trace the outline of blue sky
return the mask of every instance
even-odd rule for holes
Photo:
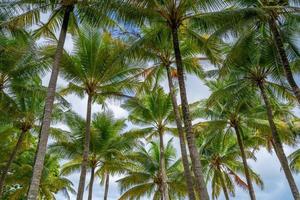
[[[290,193],[289,187],[275,154],[271,154],[265,150],[260,150],[256,155],[258,160],[254,161],[249,161],[249,165],[260,175],[264,183],[264,189],[262,190],[259,188],[255,187],[255,190],[258,200],[292,200],[291,191]],[[189,102],[193,102],[200,99],[205,98],[209,96],[209,91],[203,83],[194,76],[187,76],[187,93]],[[71,95],[66,98],[71,104],[74,111],[85,117],[86,113],[86,103],[87,99],[81,99],[73,95]],[[115,181],[121,177],[116,176],[111,178],[109,193],[109,200],[116,200],[120,195],[120,191],[116,182]],[[114,113],[117,118],[122,118],[127,116],[127,112],[120,107],[119,102],[109,102],[108,106]],[[104,188],[99,184],[101,180],[96,180],[94,186],[93,199],[102,199],[103,197]],[[247,191],[245,191],[236,187],[236,196],[231,198],[235,200],[245,200],[249,199]],[[79,178],[79,172],[69,176],[70,180],[74,183],[74,187],[76,190]],[[65,46],[68,51],[71,51],[72,47],[72,38],[68,35]],[[285,152],[287,155],[295,149],[300,147],[285,147]],[[101,111],[101,107],[97,105],[93,105],[93,111],[97,112]],[[60,79],[59,78],[58,87],[63,87],[67,83]],[[299,187],[300,187],[300,178],[299,174],[294,176]],[[43,80],[43,84],[47,85],[49,79],[47,75]],[[61,200],[66,199],[60,194],[58,194],[56,199]],[[179,151],[178,141],[175,139],[174,143],[178,151]],[[166,84],[164,82],[162,87],[167,88]],[[89,175],[88,173],[86,183],[89,181]],[[71,200],[76,199],[75,196],[71,196]],[[87,199],[87,190],[85,193],[85,199]],[[62,128],[67,128],[64,126],[59,126]],[[223,200],[222,195],[219,199]]]

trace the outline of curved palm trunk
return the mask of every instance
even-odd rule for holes
[[[273,19],[273,18],[269,20],[269,24],[271,31],[273,35],[274,41],[278,54],[280,57],[281,63],[282,63],[286,78],[288,82],[291,87],[294,94],[297,99],[299,104],[300,104],[300,90],[293,76],[293,74],[290,67],[289,61],[286,54],[283,43],[282,38],[279,31],[278,31],[275,19]]]
[[[91,169],[91,174],[89,186],[88,200],[92,200],[93,190],[94,176],[95,172],[95,168],[93,165]]]
[[[9,159],[6,164],[2,172],[0,180],[0,199],[1,199],[3,191],[3,188],[5,184],[5,179],[9,170],[9,169],[15,158],[19,149],[20,149],[25,136],[27,132],[27,130],[22,130],[19,137],[17,142],[13,150],[10,155]]]
[[[85,138],[84,143],[83,156],[81,166],[80,180],[79,181],[77,196],[77,200],[82,200],[83,198],[85,183],[87,169],[89,153],[90,139],[90,127],[91,123],[92,105],[92,96],[90,95],[88,95],[87,107],[86,124]]]
[[[274,143],[273,142],[274,146],[275,152],[279,160],[288,182],[292,193],[295,200],[300,200],[300,197],[298,189],[288,164],[288,161],[284,152],[280,137],[279,136],[276,126],[273,119],[273,114],[271,106],[264,87],[263,83],[259,83],[258,85],[266,107],[268,119]]]
[[[109,181],[110,178],[109,173],[106,173],[105,184],[105,185],[104,200],[107,200],[108,198],[109,184],[110,179]]]
[[[169,200],[168,188],[167,179],[166,171],[165,158],[163,134],[163,131],[161,130],[159,130],[160,149],[160,162],[159,160],[160,168],[160,177],[162,182],[161,185],[161,191],[163,199],[164,200]]]
[[[33,170],[33,173],[27,197],[28,200],[35,200],[37,199],[42,172],[44,165],[44,160],[45,158],[50,126],[54,100],[58,75],[59,73],[59,66],[63,52],[63,49],[67,32],[70,15],[73,9],[73,6],[68,6],[65,11],[63,20],[56,51],[55,53],[54,62],[52,67],[52,71],[49,83],[47,92],[47,96],[45,102],[44,114],[39,139]]]
[[[245,152],[244,147],[243,141],[238,127],[237,125],[234,125],[235,133],[236,133],[237,139],[241,154],[245,174],[248,187],[248,189],[250,197],[251,200],[255,200],[256,199],[255,194],[253,187],[252,181],[250,176],[249,169]]]
[[[191,200],[195,200],[195,196],[193,184],[193,179],[189,166],[188,155],[186,147],[185,137],[181,119],[177,102],[174,85],[172,79],[170,71],[169,66],[166,66],[169,88],[172,101],[173,109],[175,115],[175,119],[179,137],[181,153],[184,170],[184,173],[188,191],[189,199]]]
[[[200,157],[196,147],[195,136],[192,131],[192,124],[189,112],[189,107],[187,99],[185,84],[184,77],[184,73],[183,66],[180,49],[179,44],[178,31],[177,27],[172,27],[172,34],[173,44],[176,61],[179,85],[180,93],[184,123],[187,139],[190,155],[192,161],[192,165],[195,177],[197,189],[200,193],[200,199],[203,200],[207,200],[210,198],[209,197],[204,178],[202,171],[202,165],[201,167]]]

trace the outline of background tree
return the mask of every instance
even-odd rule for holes
[[[97,113],[93,115],[93,119],[91,123],[91,133],[90,148],[88,160],[88,168],[91,174],[90,178],[88,200],[92,199],[94,179],[97,177],[101,179],[101,183],[105,183],[105,190],[104,199],[107,199],[109,183],[109,176],[120,173],[126,164],[126,153],[136,141],[133,137],[125,135],[121,135],[121,133],[126,126],[124,119],[115,119],[112,113],[108,111],[101,113]],[[64,134],[68,136],[54,143],[50,147],[51,152],[59,155],[64,159],[68,160],[62,167],[61,172],[64,176],[79,171],[82,161],[83,143],[85,132],[85,120],[75,113],[72,112],[67,114],[66,119],[66,123],[71,131]]]
[[[69,81],[69,85],[60,92],[64,95],[74,93],[82,98],[86,95],[88,96],[87,104],[86,127],[85,131],[86,131],[84,143],[84,147],[80,179],[78,191],[78,199],[82,199],[84,188],[89,151],[90,137],[90,129],[92,110],[92,103],[97,102],[103,104],[107,98],[114,98],[125,97],[126,89],[128,89],[135,79],[128,79],[137,69],[135,68],[130,68],[127,63],[119,59],[120,52],[124,49],[124,45],[121,41],[113,39],[109,33],[104,33],[100,34],[99,30],[86,28],[79,32],[78,36],[75,41],[74,48],[75,55],[66,55],[62,61],[62,67],[64,78]]]
[[[112,17],[116,15],[113,14],[117,7],[117,1],[93,1],[95,0],[88,1],[48,0],[44,1],[34,0],[30,1],[24,0],[15,0],[11,1],[3,2],[1,8],[1,13],[9,16],[7,20],[1,26],[11,26],[12,24],[15,26],[29,26],[38,24],[41,20],[41,15],[44,13],[51,13],[47,21],[40,29],[36,31],[37,35],[53,36],[53,33],[60,28],[60,32],[55,53],[48,89],[45,105],[44,117],[41,130],[41,135],[37,153],[32,181],[32,185],[28,193],[29,199],[37,199],[39,185],[39,181],[41,177],[48,139],[55,93],[57,80],[59,72],[59,67],[63,53],[63,49],[68,29],[73,32],[81,21],[86,20],[95,25],[107,25],[112,24]]]
[[[172,108],[171,99],[169,95],[165,94],[162,88],[158,88],[151,91],[149,91],[148,95],[138,96],[137,98],[128,100],[124,105],[124,106],[130,113],[128,117],[131,122],[132,122],[143,127],[137,131],[143,136],[148,136],[146,137],[151,138],[158,135],[159,139],[160,151],[159,149],[160,157],[159,167],[160,169],[160,178],[162,182],[159,189],[164,199],[169,199],[168,179],[166,172],[165,154],[164,145],[164,134],[168,131],[169,127],[168,126],[170,122],[170,118],[173,113]]]
[[[161,154],[159,144],[152,142],[149,150],[148,151],[144,148],[140,146],[130,157],[133,167],[127,169],[126,172],[125,177],[117,180],[121,187],[121,191],[125,191],[120,198],[120,200],[133,199],[138,199],[144,196],[150,197],[153,196],[153,199],[162,199],[163,195],[161,190],[162,180],[161,181],[160,156]],[[170,139],[165,148],[165,152],[164,156],[166,169],[166,174],[168,178],[168,185],[169,195],[170,199],[182,199],[185,197],[186,193],[185,185],[183,179],[183,170],[181,165],[180,160],[175,161],[175,150]]]

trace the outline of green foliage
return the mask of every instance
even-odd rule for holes
[[[118,180],[122,192],[124,192],[120,198],[121,200],[130,199],[139,199],[143,197],[151,198],[152,195],[154,199],[160,199],[162,195],[159,190],[159,185],[161,184],[159,164],[160,160],[160,155],[159,144],[152,142],[148,151],[142,146],[138,146],[137,150],[128,156],[132,165],[132,167],[125,169],[125,177]],[[186,194],[185,184],[183,174],[183,168],[181,164],[180,160],[176,160],[176,155],[174,147],[172,145],[172,140],[170,140],[165,148],[165,159],[166,171],[168,179],[168,186],[170,198],[175,199],[182,199]]]

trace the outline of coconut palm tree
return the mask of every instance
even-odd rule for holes
[[[127,0],[124,4],[123,9],[130,10],[134,15],[129,16],[139,22],[144,21],[140,19],[145,19],[149,24],[154,23],[159,23],[168,28],[171,33],[172,37],[173,49],[176,63],[180,94],[182,107],[183,119],[186,131],[188,144],[193,167],[194,172],[196,179],[197,190],[198,190],[203,200],[209,199],[209,197],[205,184],[201,170],[201,165],[199,155],[196,148],[194,135],[192,132],[192,126],[191,117],[190,117],[184,77],[184,69],[180,47],[179,29],[186,29],[185,33],[193,33],[193,31],[185,26],[191,18],[199,17],[199,13],[204,10],[208,10],[211,8],[218,8],[222,2],[220,1],[184,0],[175,1],[171,0],[156,1],[152,0],[148,1],[148,0],[137,1]],[[193,37],[193,34],[188,35],[196,39],[194,40],[198,42],[198,37]]]
[[[6,181],[6,188],[4,194],[4,199],[25,199],[30,184],[30,180],[32,175],[32,165],[34,161],[35,153],[35,148],[31,146],[27,149],[23,150],[17,157],[14,161],[12,165],[12,169],[13,173],[9,174]],[[59,170],[60,166],[57,156],[47,154],[45,160],[45,166],[42,177],[40,189],[38,194],[38,198],[43,199],[56,199],[55,196],[59,191],[66,199],[70,199],[70,193],[75,194],[75,190],[73,189],[73,185],[71,181],[64,177],[59,174]],[[33,143],[36,143],[36,138],[34,138]]]
[[[258,119],[252,116],[251,112],[259,102],[257,97],[250,93],[246,93],[242,95],[242,92],[239,93],[240,98],[231,98],[226,95],[220,95],[223,91],[223,89],[227,87],[227,83],[223,80],[224,81],[211,81],[206,83],[210,89],[212,93],[210,97],[207,100],[203,101],[201,105],[198,109],[195,114],[202,118],[209,119],[204,123],[207,124],[207,129],[219,133],[223,133],[223,130],[227,135],[230,133],[234,133],[236,136],[237,143],[240,149],[240,153],[243,163],[244,169],[244,173],[246,177],[248,191],[251,199],[256,199],[255,194],[248,165],[246,152],[245,139],[245,135],[254,135],[254,134],[258,125],[261,125],[256,122]],[[196,129],[203,127],[203,122],[194,125]],[[259,144],[254,144],[253,149],[257,148]],[[261,184],[258,180],[256,184]],[[252,158],[254,157],[252,154]]]
[[[65,0],[47,0],[43,1],[37,0],[20,0],[14,0],[10,1],[5,1],[1,3],[1,14],[9,16],[0,26],[28,26],[35,25],[41,22],[41,15],[45,13],[50,13],[49,17],[46,23],[42,23],[42,27],[35,32],[37,36],[42,35],[53,36],[53,32],[60,28],[60,32],[55,53],[48,89],[47,96],[45,103],[44,119],[42,124],[40,140],[37,153],[34,170],[31,187],[28,193],[28,198],[35,200],[37,197],[39,185],[39,181],[41,177],[48,139],[55,93],[57,80],[59,72],[59,67],[61,60],[65,41],[68,30],[74,32],[80,21],[87,20],[94,25],[112,25],[112,18],[116,17],[115,12],[120,5],[119,1],[103,1],[91,0],[87,1]],[[79,196],[78,200],[83,199]]]
[[[236,32],[242,30],[253,30],[259,31],[264,28],[267,34],[272,38],[278,59],[273,58],[280,63],[280,69],[284,75],[290,87],[299,103],[300,103],[300,90],[293,75],[291,63],[295,57],[299,57],[299,48],[292,38],[295,33],[297,34],[297,23],[298,23],[299,1],[294,1],[278,0],[274,1],[270,0],[262,0],[264,1],[256,0],[252,1],[242,0],[231,0],[226,2],[232,3],[233,9],[225,9],[219,12],[212,12],[206,16],[207,20],[203,20],[201,17],[199,21],[195,20],[195,24],[201,28],[209,26],[209,24],[214,24],[209,28],[219,28],[218,34],[220,35],[228,30]]]
[[[241,51],[238,55],[229,54],[225,63],[223,70],[229,72],[230,72],[230,83],[228,87],[226,87],[226,91],[229,91],[235,87],[239,88],[240,92],[242,89],[248,90],[249,93],[258,91],[263,101],[272,135],[273,142],[273,147],[282,167],[289,184],[290,188],[295,199],[299,199],[299,192],[289,167],[287,159],[283,149],[281,138],[280,138],[278,129],[274,120],[274,114],[272,106],[272,97],[283,98],[292,101],[295,99],[285,90],[285,87],[276,82],[277,72],[277,68],[274,56],[275,55],[273,46],[259,34],[253,31],[248,31],[236,44],[233,48],[233,52]],[[236,97],[240,96],[235,92]],[[242,50],[246,45],[248,45],[246,48]]]
[[[46,94],[46,90],[42,86],[42,82],[39,77],[35,77],[31,80],[27,80],[26,85],[20,86],[14,85],[14,87],[10,88],[10,96],[4,100],[0,101],[0,108],[1,112],[5,113],[9,113],[9,115],[6,115],[6,120],[10,121],[7,125],[11,128],[9,129],[5,128],[6,134],[8,131],[12,134],[17,133],[18,137],[14,147],[12,149],[5,166],[1,171],[0,185],[1,191],[5,183],[5,179],[15,158],[23,145],[23,143],[26,138],[30,138],[29,133],[37,132],[39,128],[41,119],[43,114],[44,104],[44,99]],[[59,103],[54,105],[54,120],[59,120],[64,108],[64,104],[61,100]]]
[[[126,171],[125,177],[118,180],[120,186],[122,191],[124,192],[119,199],[121,200],[132,199],[139,199],[144,196],[151,197],[152,195],[154,200],[163,199],[163,194],[161,190],[163,182],[161,179],[160,158],[160,144],[152,142],[149,150],[147,151],[143,146],[139,146],[136,151],[129,155],[131,161],[133,166],[129,167]],[[174,147],[172,145],[172,139],[167,144],[165,148],[164,158],[165,160],[166,174],[168,178],[168,185],[169,195],[170,199],[183,199],[186,194],[186,187],[183,180],[183,170],[181,164],[181,160],[176,160],[176,155]]]
[[[88,161],[88,166],[90,170],[91,176],[89,184],[89,190],[88,199],[92,200],[93,185],[95,176],[101,179],[101,183],[105,183],[105,190],[104,199],[106,200],[108,196],[109,179],[110,175],[122,172],[122,168],[124,168],[126,157],[126,151],[131,148],[135,141],[134,138],[126,134],[121,135],[121,133],[126,126],[125,124],[125,120],[121,119],[114,119],[113,114],[109,111],[94,114],[91,126],[91,132],[90,149]],[[70,160],[63,165],[61,172],[64,175],[68,175],[80,169],[82,157],[84,135],[85,133],[85,120],[78,115],[71,112],[66,115],[66,123],[71,131],[65,134],[69,136],[50,145],[50,152],[57,154],[62,158]]]
[[[172,48],[172,44],[169,42],[171,38],[171,33],[164,27],[157,25],[156,26],[152,24],[151,27],[142,27],[140,34],[132,33],[128,33],[128,34],[133,42],[127,51],[128,57],[133,59],[137,59],[148,62],[153,62],[153,65],[147,65],[142,74],[147,87],[148,83],[156,85],[167,77],[170,95],[172,100],[173,109],[180,143],[181,153],[189,195],[189,199],[195,199],[194,189],[191,172],[190,171],[184,131],[182,126],[182,122],[176,96],[176,89],[174,84],[174,80],[177,76],[175,63],[175,59]],[[191,41],[185,40],[182,51],[184,67],[187,72],[202,77],[203,73],[199,61],[207,58],[194,55],[198,53],[208,53],[211,55],[215,53],[210,51],[210,45],[208,44],[216,42],[210,38],[206,38],[198,36],[202,41],[202,45],[193,45]]]
[[[164,200],[168,200],[169,198],[168,187],[167,183],[168,179],[166,172],[165,154],[164,145],[164,134],[171,128],[167,126],[170,124],[170,118],[173,114],[172,109],[171,97],[169,95],[165,94],[162,88],[158,88],[151,91],[147,92],[147,94],[129,100],[122,106],[130,112],[128,119],[135,124],[143,126],[138,131],[142,136],[146,136],[151,139],[154,135],[159,137],[160,153],[160,161],[159,165],[160,169],[160,178],[162,183],[159,188]]]
[[[12,35],[8,33],[0,34],[0,53],[1,57],[0,64],[0,89],[2,99],[4,95],[9,95],[10,89],[14,86],[19,86],[25,83],[30,77],[35,76],[39,73],[43,71],[45,66],[43,61],[38,57],[38,50],[36,46],[32,37],[26,32],[24,30],[22,35]]]
[[[120,41],[112,38],[112,36],[108,33],[101,33],[98,30],[90,28],[86,28],[81,30],[75,40],[74,49],[74,55],[65,55],[61,63],[64,78],[69,81],[69,85],[60,92],[65,95],[73,93],[82,98],[86,95],[88,96],[87,104],[86,127],[86,133],[84,143],[84,147],[80,180],[78,191],[78,199],[82,199],[84,189],[86,173],[88,161],[90,138],[90,128],[92,112],[92,103],[95,102],[102,104],[109,98],[115,98],[126,97],[126,90],[134,83],[134,79],[130,79],[130,76],[136,72],[137,68],[130,67],[127,62],[118,58],[124,48],[124,44]]]
[[[249,188],[248,184],[244,182],[239,174],[245,175],[244,166],[243,162],[239,161],[240,153],[240,149],[237,144],[236,139],[230,136],[223,135],[216,137],[210,137],[203,132],[201,136],[197,139],[200,146],[200,150],[202,161],[203,166],[205,170],[205,174],[208,180],[210,180],[212,189],[212,197],[217,198],[220,194],[222,189],[226,200],[228,200],[230,195],[235,196],[235,183],[239,186],[245,189]],[[252,170],[248,166],[248,172],[253,180],[262,186],[262,182],[258,175]],[[251,151],[246,150],[245,154],[252,155]],[[216,133],[210,132],[208,133],[215,136]],[[217,133],[219,135],[223,133]]]

